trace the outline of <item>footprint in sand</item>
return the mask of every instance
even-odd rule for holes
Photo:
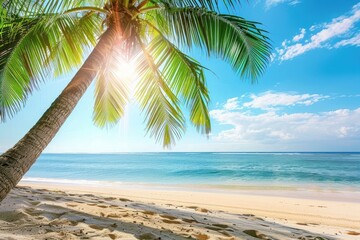
[[[89,227],[96,230],[102,230],[105,228],[103,227],[98,225],[92,224],[90,224]]]
[[[220,233],[227,237],[231,237],[233,236],[225,231],[219,231],[219,233]]]
[[[104,199],[104,200],[108,201],[112,201],[117,199],[114,197],[107,197],[105,198]]]
[[[328,240],[325,238],[312,236],[308,235],[310,236],[300,237],[297,239],[304,240]]]
[[[77,226],[79,223],[76,221],[70,220],[69,223],[69,225],[73,226]]]
[[[205,228],[215,231],[216,231],[227,237],[232,237],[232,235],[225,231],[225,230],[234,232],[233,231],[232,229],[229,229],[229,226],[225,224],[212,224],[212,226],[206,226]]]
[[[212,212],[207,209],[203,208],[199,208],[199,209],[196,210],[203,213],[210,213]]]
[[[187,208],[193,209],[195,210],[199,207],[195,206],[188,206]]]
[[[118,237],[114,234],[108,234],[109,237],[114,240],[115,239]]]
[[[242,214],[242,216],[249,217],[254,217],[256,215],[250,214]]]
[[[165,219],[174,220],[178,218],[170,215],[159,215],[163,218],[167,218]]]
[[[119,198],[120,201],[125,202],[132,202],[132,201],[126,198]]]
[[[163,219],[161,220],[165,223],[172,224],[181,224],[181,222],[173,220]]]
[[[212,224],[213,226],[225,229],[229,227],[228,225],[224,224]]]
[[[169,215],[160,215],[162,218],[166,218],[161,220],[165,223],[172,224],[181,224],[181,222],[177,221],[180,220],[176,217]],[[175,220],[176,218],[177,220]]]
[[[200,234],[202,233],[194,235],[195,239],[200,240],[207,240],[211,238],[207,235],[205,234]]]
[[[101,208],[108,208],[108,206],[106,205],[98,205],[100,204],[96,205]]]
[[[139,235],[136,237],[140,240],[156,240],[160,238],[158,237],[152,233],[145,233],[140,235]]]
[[[181,220],[187,223],[197,223],[199,222],[194,219],[181,218],[183,219]]]
[[[95,195],[91,194],[84,194],[81,196],[88,197],[95,197]]]
[[[121,215],[113,213],[108,214],[106,217],[109,218],[121,218]]]
[[[244,233],[255,238],[266,240],[270,240],[273,239],[269,237],[264,234],[260,233],[259,231],[253,230],[244,230],[243,233]]]
[[[148,215],[152,215],[152,216],[156,214],[155,212],[151,211],[143,211],[144,214]]]
[[[77,204],[67,203],[66,202],[66,206],[73,207],[77,207],[78,205]]]
[[[37,206],[42,202],[38,201],[29,201],[31,205],[36,206]]]
[[[188,208],[193,209],[199,212],[205,213],[212,212],[210,211],[209,210],[204,208],[200,208],[196,206],[188,206]]]

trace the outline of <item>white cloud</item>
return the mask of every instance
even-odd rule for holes
[[[354,140],[360,142],[360,107],[354,110],[346,109],[316,113],[311,113],[307,112],[301,113],[281,113],[271,110],[261,113],[256,114],[250,111],[243,112],[239,109],[235,111],[230,111],[223,108],[210,111],[212,118],[221,125],[227,125],[231,127],[227,130],[224,130],[213,136],[213,139],[219,142],[243,143],[262,144],[283,144],[282,146],[293,143],[297,143],[304,147],[324,142],[335,145],[340,144],[339,140]]]
[[[312,25],[309,29],[311,32],[316,30],[319,26],[315,25]]]
[[[266,0],[265,3],[266,7],[269,8],[275,6],[279,4],[286,3],[290,5],[295,5],[301,2],[298,0]]]
[[[270,58],[270,62],[273,62],[274,61],[276,57],[276,53],[271,53]]]
[[[301,29],[299,34],[294,36],[293,39],[294,42],[298,42],[300,40],[304,38],[306,31],[307,30],[303,28]],[[286,47],[286,44],[285,45]]]
[[[252,100],[243,104],[244,107],[261,109],[268,110],[274,110],[274,108],[283,106],[304,105],[308,106],[313,104],[317,102],[322,99],[329,97],[317,94],[292,94],[280,92],[274,92],[268,91],[258,95],[251,95],[250,97]]]
[[[346,39],[341,41],[337,43],[336,43],[334,47],[337,48],[348,45],[356,46],[360,46],[360,33],[355,36],[349,39]]]
[[[334,19],[330,23],[326,23],[316,26],[312,26],[308,29],[313,32],[319,28],[319,31],[313,34],[309,39],[305,39],[304,38],[306,30],[304,28],[304,35],[300,34],[293,37],[293,41],[296,42],[304,39],[303,42],[290,45],[288,40],[284,40],[282,43],[282,48],[276,50],[280,61],[289,60],[304,53],[314,49],[332,45],[330,40],[337,38],[343,37],[346,35],[354,35],[355,33],[350,31],[354,29],[355,24],[360,20],[360,2],[359,4],[354,5],[351,11],[347,14]],[[335,45],[337,47],[348,45],[358,45],[359,40],[358,34],[357,37],[342,41]]]
[[[236,97],[228,99],[226,103],[224,105],[224,109],[229,111],[234,110],[239,108],[238,101],[238,97]]]

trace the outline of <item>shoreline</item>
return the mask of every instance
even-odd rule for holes
[[[223,239],[292,239],[297,238],[310,240],[320,236],[324,239],[357,239],[360,235],[360,216],[356,213],[360,212],[360,201],[347,201],[349,192],[320,191],[276,190],[229,190],[175,188],[157,188],[151,185],[133,187],[135,185],[97,186],[74,184],[32,183],[22,181],[0,207],[0,229],[5,229],[0,234],[0,238],[9,238],[15,236],[23,236],[15,239],[44,239],[53,237],[55,239],[76,239],[80,236],[93,236],[89,239],[159,239]],[[34,233],[30,235],[16,226],[34,226],[26,231]],[[43,232],[45,225],[47,230]]]
[[[89,188],[97,190],[101,189],[116,190],[143,190],[166,191],[204,192],[207,193],[217,193],[264,196],[284,197],[298,199],[321,200],[360,203],[360,189],[353,186],[347,186],[346,189],[343,185],[304,183],[282,183],[283,185],[271,183],[266,185],[262,182],[245,182],[238,184],[169,184],[128,182],[108,181],[82,180],[60,179],[32,178],[25,178],[19,182],[19,186],[58,186],[59,188],[71,190],[75,188],[80,189],[89,187]],[[109,191],[104,191],[105,193]]]
[[[63,184],[55,185],[30,183],[32,184],[19,183],[19,187],[28,187],[58,191],[64,191],[72,193],[95,194],[102,196],[123,196],[137,201],[165,203],[190,204],[195,204],[206,208],[240,214],[244,213],[249,214],[254,214],[261,217],[271,217],[277,219],[284,219],[296,221],[307,221],[313,223],[360,229],[360,192],[339,192],[301,191],[269,190],[266,192],[260,190],[246,191],[214,191],[214,189],[206,189],[209,191],[201,191],[195,188],[164,188],[164,186],[154,187],[158,185],[141,185],[137,184],[129,185],[103,186],[91,186]]]

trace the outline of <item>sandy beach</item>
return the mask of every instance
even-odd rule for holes
[[[360,0],[335,1],[275,0],[76,0],[3,0],[0,8],[0,240],[243,240],[360,240]]]
[[[262,190],[223,191],[200,189],[174,189],[143,187],[139,188],[125,187],[112,188],[108,187],[74,185],[68,184],[30,183],[23,182],[0,204],[0,239],[198,239],[202,240],[211,239],[344,239],[360,239],[360,196],[359,192],[313,191],[304,192],[284,190],[260,191]]]

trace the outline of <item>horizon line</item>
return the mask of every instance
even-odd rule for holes
[[[45,152],[41,154],[131,154],[152,153],[332,153],[330,154],[339,153],[351,153],[360,154],[360,151],[138,151],[140,152],[134,151],[131,151],[127,152]]]

